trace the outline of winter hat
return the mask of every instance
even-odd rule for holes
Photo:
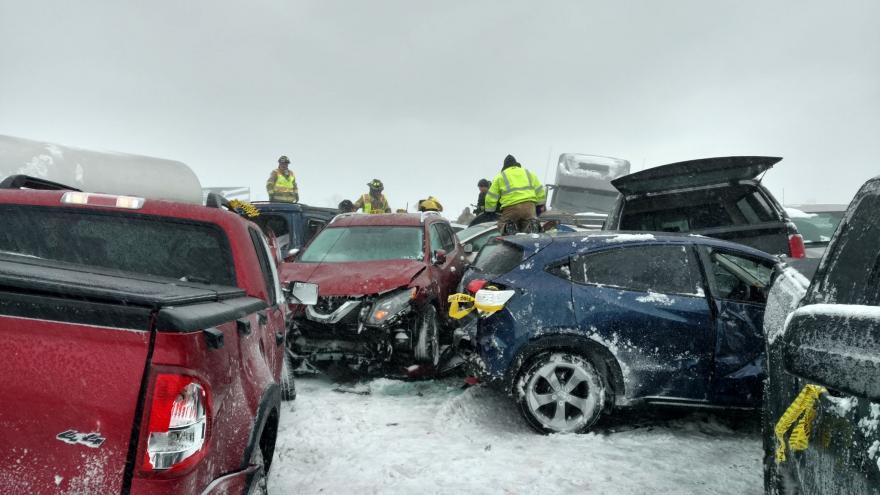
[[[510,167],[519,165],[519,164],[514,156],[509,154],[505,157],[503,165],[502,170]]]

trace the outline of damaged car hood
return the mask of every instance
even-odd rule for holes
[[[747,156],[734,156],[699,159],[679,162],[651,168],[620,177],[611,181],[612,185],[623,194],[628,196],[725,183],[753,179],[772,167],[783,158],[777,157]]]
[[[343,296],[376,294],[406,286],[426,268],[424,262],[413,260],[385,260],[379,261],[335,263],[282,263],[281,278],[284,283],[292,281],[308,282],[318,284],[320,296]]]

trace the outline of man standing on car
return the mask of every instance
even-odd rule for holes
[[[501,172],[493,179],[485,198],[485,211],[490,212],[500,210],[501,214],[498,223],[499,230],[503,232],[506,224],[510,223],[516,225],[517,232],[522,232],[528,229],[530,221],[536,219],[536,208],[543,208],[546,201],[546,191],[535,174],[521,166],[513,155],[506,155]]]
[[[478,199],[474,213],[475,215],[479,215],[485,211],[485,198],[491,184],[487,179],[480,179],[478,183],[478,187],[479,193]]]
[[[272,171],[266,184],[266,188],[271,202],[298,203],[298,189],[294,173],[288,168],[290,161],[287,156],[282,155],[278,160],[278,168]]]
[[[386,198],[382,192],[384,187],[381,181],[377,179],[374,179],[367,184],[369,188],[369,193],[361,196],[354,204],[354,210],[363,209],[363,213],[372,214],[392,213]]]

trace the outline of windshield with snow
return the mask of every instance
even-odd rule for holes
[[[305,250],[297,261],[308,263],[373,261],[401,259],[423,260],[423,233],[421,227],[365,227],[348,227],[328,228],[320,232],[314,240]]]
[[[831,212],[809,213],[798,216],[790,215],[797,228],[799,233],[803,236],[805,244],[809,245],[826,244],[830,241],[833,234],[845,213],[844,211],[835,211]]]
[[[169,278],[192,282],[236,286],[236,280],[228,240],[223,232],[215,226],[194,222],[175,221],[147,216],[79,210],[75,211],[34,207],[4,206],[0,208],[0,256],[15,259],[45,260]]]

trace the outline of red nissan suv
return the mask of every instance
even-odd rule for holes
[[[460,281],[465,264],[464,253],[448,221],[434,212],[419,214],[343,214],[336,217],[297,256],[293,263],[282,263],[281,280],[319,283],[318,304],[297,310],[291,337],[288,341],[293,354],[314,364],[340,362],[359,372],[391,371],[418,365],[437,367],[441,344],[451,340],[451,328],[447,320],[447,299]]]

